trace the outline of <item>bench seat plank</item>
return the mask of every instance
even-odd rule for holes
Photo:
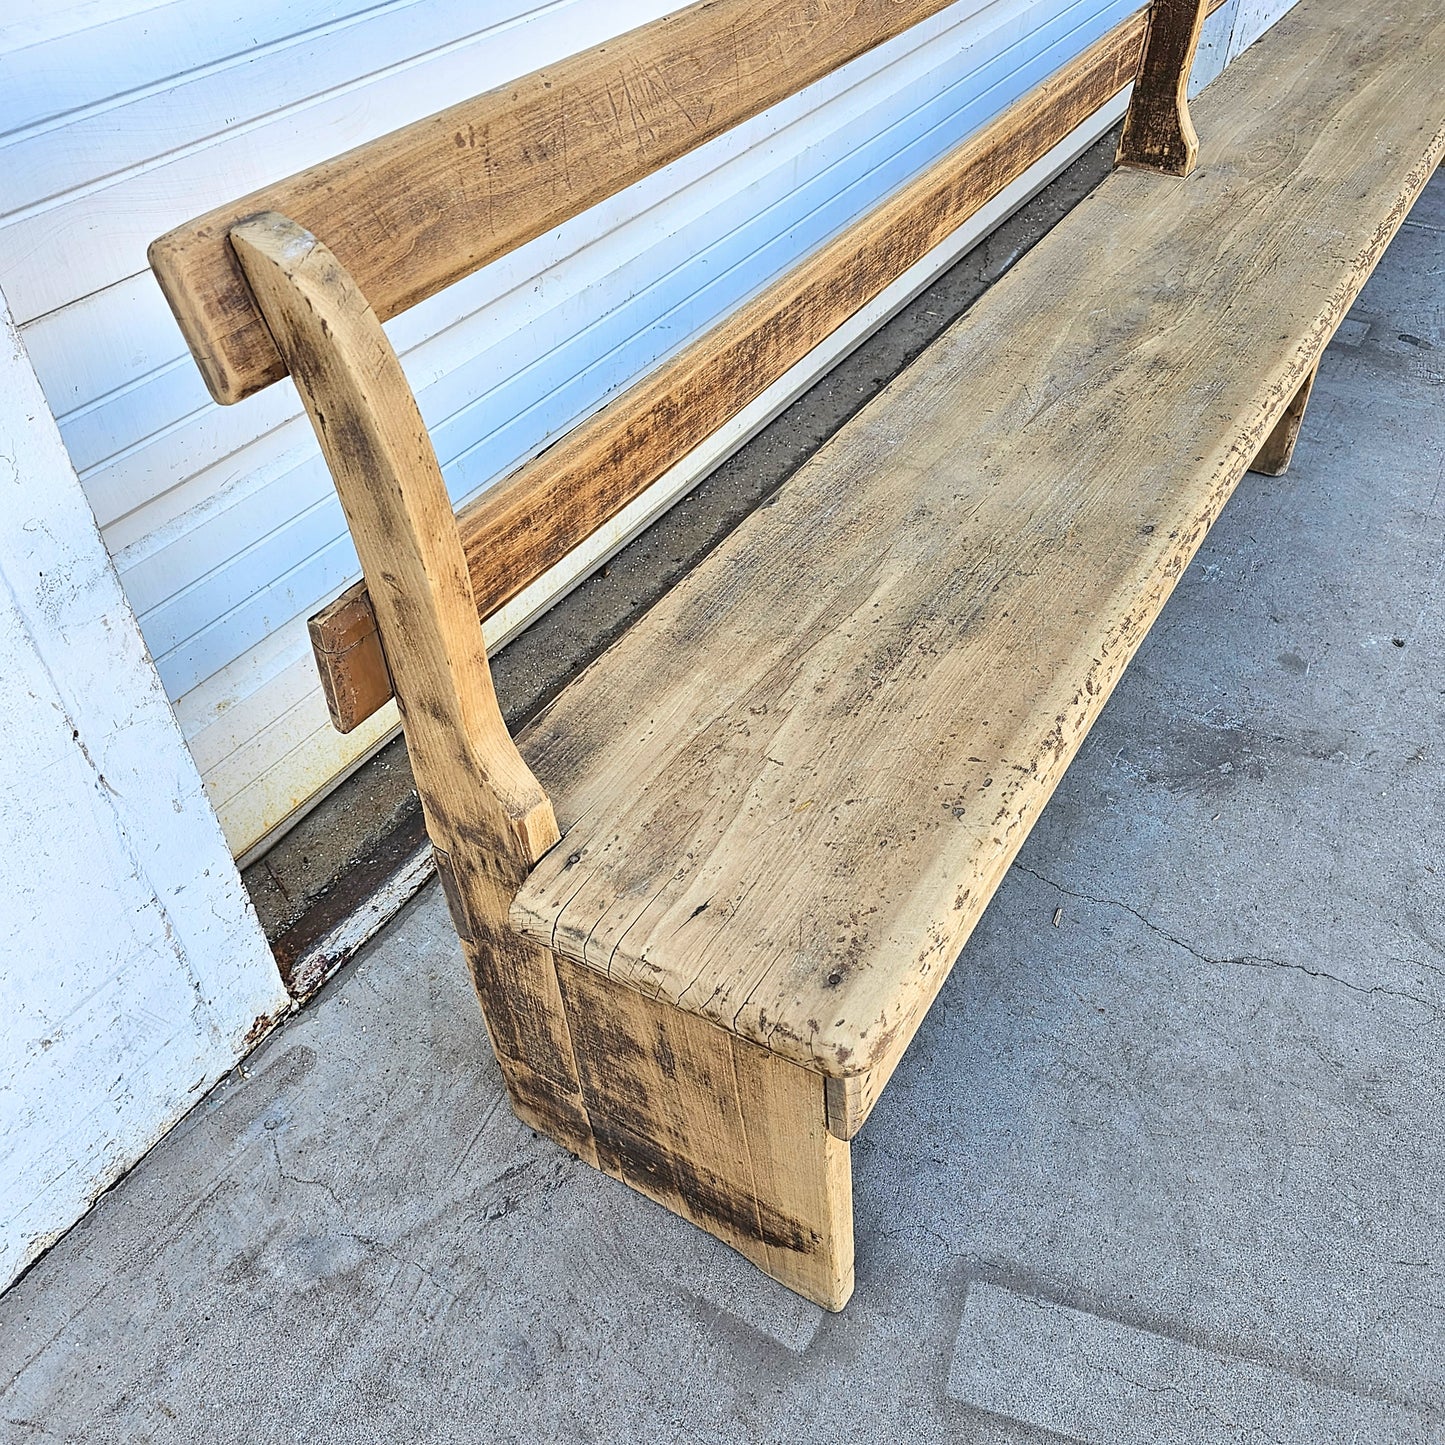
[[[564,839],[537,865],[511,910],[513,926],[557,952],[837,1079],[875,1072],[856,1097],[875,1096],[1091,723],[1233,488],[1283,414],[1445,149],[1445,13],[1431,0],[1400,0],[1386,12],[1348,0],[1304,0],[1195,103],[1200,166],[1187,181],[1130,170],[1115,173],[753,516],[554,701],[518,742],[554,802]]]

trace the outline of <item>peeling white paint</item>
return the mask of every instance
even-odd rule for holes
[[[242,1055],[256,1027],[288,1006],[279,976],[10,315],[0,305],[0,673],[8,685],[0,739],[0,845],[4,881],[0,901],[0,1288],[42,1252]]]

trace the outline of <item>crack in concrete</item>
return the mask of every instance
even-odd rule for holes
[[[1304,964],[1260,955],[1241,955],[1225,957],[1212,957],[1149,918],[1137,909],[1120,900],[1089,894],[1069,888],[1016,861],[1013,868],[1054,889],[1062,895],[1101,906],[1112,907],[1129,914],[1147,928],[1202,962],[1215,967],[1233,966],[1254,968],[1273,967],[1296,971],[1313,978],[1325,980],[1352,992],[1365,996],[1382,994],[1403,999],[1425,1008],[1435,1019],[1441,1015],[1441,1005],[1414,992],[1378,985],[1367,986],[1355,983],[1324,970],[1313,969]]]
[[[289,1172],[282,1161],[278,1141],[273,1137],[269,1139],[279,1176],[284,1182],[294,1185],[301,1185],[319,1188],[329,1196],[343,1215],[347,1214],[349,1207],[332,1186],[324,1180],[306,1178]]]
[[[1127,1385],[1148,1394],[1169,1394],[1177,1396],[1188,1409],[1215,1421],[1229,1430],[1241,1432],[1240,1439],[1251,1437],[1275,1441],[1275,1445],[1287,1445],[1282,1436],[1267,1435],[1257,1427],[1243,1424],[1217,1409],[1206,1399],[1185,1387],[1167,1382],[1149,1384],[1105,1361],[1091,1362],[1096,1372],[1107,1373]],[[1227,1364],[1234,1363],[1221,1356],[1216,1356]]]

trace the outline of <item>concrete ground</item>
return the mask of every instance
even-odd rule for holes
[[[478,1442],[769,1441],[1405,1442],[1445,1440],[1445,1076],[1440,1045],[1445,966],[1445,177],[1438,176],[1329,350],[1290,473],[1245,479],[1002,887],[855,1150],[859,1288],[846,1312],[831,1317],[787,1294],[712,1240],[534,1136],[508,1113],[441,898],[433,884],[365,954],[258,1051],[0,1301],[0,1435],[12,1441]]]

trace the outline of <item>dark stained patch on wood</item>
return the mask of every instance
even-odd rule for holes
[[[1194,169],[1198,150],[1198,139],[1188,110],[1187,89],[1203,22],[1211,7],[1206,0],[1153,0],[1147,14],[1147,28],[1135,85],[1124,122],[1117,163],[1185,177]]]
[[[721,1237],[771,1274],[831,1309],[839,1307],[851,1286],[851,1216],[845,1145],[827,1133],[822,1080],[702,1022],[559,958],[558,969],[590,1129],[601,1168]]]
[[[591,1124],[603,1169],[647,1193],[674,1197],[695,1222],[774,1248],[804,1254],[816,1251],[822,1242],[819,1232],[781,1213],[765,1201],[740,1194],[738,1179],[727,1179],[659,1146],[655,1141],[627,1126],[626,1120],[602,1123],[593,1115]]]
[[[434,846],[433,854],[440,883],[452,922],[460,940],[466,944],[476,943],[476,937],[453,868],[450,854]]]

